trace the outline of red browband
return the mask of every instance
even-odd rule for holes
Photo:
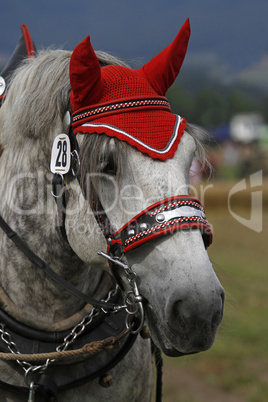
[[[89,108],[86,107],[78,110],[77,112],[73,113],[73,126],[74,128],[81,125],[85,121],[87,122],[95,119],[101,117],[105,117],[112,114],[117,113],[141,110],[150,109],[148,110],[157,109],[165,110],[171,112],[170,105],[166,97],[150,98],[141,98],[137,97],[132,99],[120,99],[114,103],[101,103],[95,106],[95,104]]]
[[[181,230],[186,230],[197,229],[201,230],[205,246],[208,247],[212,242],[212,230],[205,216],[204,208],[202,204],[197,198],[187,195],[179,195],[162,200],[150,206],[134,217],[118,230],[114,234],[108,241],[108,255],[111,246],[117,244],[121,244],[125,253],[153,239],[163,235]]]

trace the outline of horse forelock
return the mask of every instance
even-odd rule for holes
[[[87,135],[86,133],[83,137],[80,149],[80,162],[81,160],[80,170],[81,184],[83,192],[91,203],[95,200],[99,181],[102,177],[102,174],[111,174],[108,171],[111,167],[115,169],[113,173],[117,182],[119,184],[123,168],[122,153],[126,155],[128,147],[126,143],[115,138],[111,138],[104,134],[93,134]]]
[[[80,167],[81,182],[83,191],[87,195],[90,202],[94,201],[96,189],[98,188],[98,183],[101,178],[100,173],[106,173],[106,168],[111,162],[110,158],[112,157],[115,170],[114,174],[117,182],[119,184],[123,169],[122,152],[126,154],[132,148],[126,142],[110,137],[105,134],[82,134],[83,139],[81,144],[80,153],[81,166]],[[191,135],[195,142],[196,146],[196,154],[200,161],[202,169],[206,168],[210,173],[211,169],[211,166],[208,160],[206,152],[206,144],[209,134],[204,130],[194,125],[187,123],[186,132]],[[96,176],[90,174],[92,173],[97,173]]]

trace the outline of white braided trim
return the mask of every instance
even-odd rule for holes
[[[75,122],[81,119],[101,114],[102,113],[117,110],[135,107],[144,106],[165,106],[169,108],[170,108],[168,101],[163,100],[149,99],[147,100],[140,100],[125,102],[121,102],[114,104],[107,105],[100,107],[88,110],[73,117],[73,121]]]
[[[89,127],[93,128],[95,127],[99,127],[103,128],[105,133],[105,129],[108,129],[120,134],[125,137],[131,139],[135,142],[141,145],[145,148],[155,152],[159,154],[164,154],[168,152],[172,147],[178,135],[179,127],[182,120],[182,118],[178,115],[176,115],[176,119],[173,132],[170,140],[168,144],[164,149],[160,150],[154,148],[139,140],[135,137],[125,131],[118,128],[112,125],[99,123],[85,123],[81,126],[84,127]]]

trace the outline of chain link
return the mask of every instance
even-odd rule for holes
[[[86,327],[88,325],[92,322],[94,318],[98,316],[100,312],[100,310],[93,307],[89,315],[85,316],[80,323],[77,324],[68,335],[64,338],[64,342],[56,348],[56,351],[59,352],[65,351],[71,343],[73,343],[77,337],[81,334],[82,334]]]
[[[10,335],[5,329],[5,326],[2,322],[0,325],[0,330],[1,338],[3,341],[7,346],[9,350],[12,354],[20,354],[20,352],[17,346],[12,340],[11,336]],[[28,370],[31,365],[30,363],[23,361],[16,360],[19,365],[25,370],[25,373]]]
[[[82,334],[86,327],[99,315],[101,310],[102,310],[106,313],[105,309],[100,309],[93,307],[89,314],[84,317],[71,331],[64,339],[63,343],[55,348],[57,352],[61,352],[66,350],[70,344],[72,344],[79,335]],[[55,361],[55,359],[47,359],[45,363],[41,365],[35,366],[30,364],[29,362],[16,360],[17,363],[21,366],[25,373],[25,381],[29,387],[34,382],[33,375],[36,374],[43,374],[49,365]],[[12,354],[20,354],[18,347],[12,339],[11,335],[7,332],[3,323],[0,323],[0,336],[3,341],[7,346],[9,350]],[[101,301],[108,302],[117,292],[119,287],[116,284],[115,288],[110,291],[106,299]],[[114,313],[121,310],[124,306],[119,306],[115,309]]]
[[[130,331],[135,334],[141,331],[144,324],[144,311],[142,302],[143,300],[139,292],[136,281],[137,275],[128,265],[116,258],[113,258],[102,252],[98,253],[113,263],[120,266],[124,269],[125,274],[130,290],[123,292],[124,303],[123,305],[115,306],[113,313],[116,313],[122,310],[126,310],[127,314],[125,323],[128,329],[133,327],[133,319],[134,317],[139,320],[138,325]],[[63,343],[55,348],[57,352],[62,352],[66,350],[85,329],[101,312],[108,313],[104,308],[99,309],[94,307],[93,306],[91,312],[82,319],[71,331],[64,339]],[[21,366],[25,373],[25,381],[29,387],[34,383],[34,374],[43,374],[49,365],[55,361],[55,359],[47,359],[44,364],[36,366],[30,364],[29,362],[16,360],[19,365]],[[12,354],[20,354],[18,347],[13,341],[11,336],[5,329],[5,325],[0,322],[0,334],[1,338]],[[116,287],[109,292],[107,298],[101,301],[108,302],[117,292],[119,288],[117,284]]]

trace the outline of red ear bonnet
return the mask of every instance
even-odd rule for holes
[[[165,49],[155,57],[149,62],[142,67],[141,72],[150,83],[151,85],[159,95],[165,95],[168,89],[174,82],[176,78],[179,73],[187,51],[188,43],[190,36],[190,26],[189,19],[187,19],[173,42]]]
[[[99,62],[93,49],[88,35],[88,37],[77,46],[72,54],[70,62],[70,81],[72,90],[71,95],[71,102],[73,110],[74,111],[88,105],[96,103],[100,97],[102,92],[103,86]]]
[[[168,100],[164,97],[168,88],[172,85],[180,71],[186,52],[190,35],[190,26],[189,19],[187,19],[174,41],[165,49],[139,70],[132,69],[118,65],[111,65],[100,68],[99,62],[88,37],[74,49],[70,62],[70,80],[72,89],[70,98],[73,111],[73,127],[75,133],[102,134],[116,137],[127,142],[153,158],[164,160],[173,157],[186,126],[185,120],[179,116],[171,113]]]

